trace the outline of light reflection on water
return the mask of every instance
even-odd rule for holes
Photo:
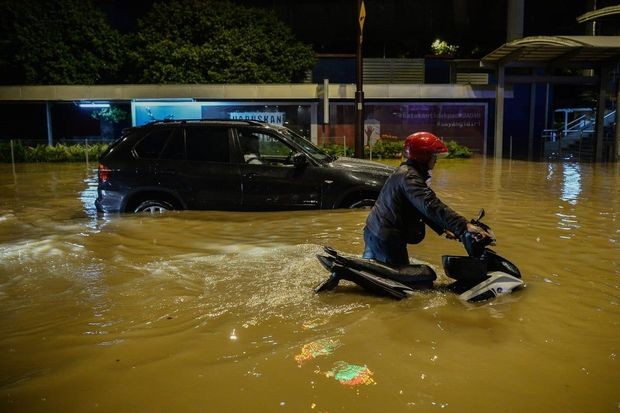
[[[334,293],[314,295],[311,289],[327,275],[314,257],[325,244],[353,254],[361,253],[365,211],[246,213],[185,211],[155,216],[98,216],[94,208],[96,177],[92,165],[16,165],[15,175],[9,165],[0,165],[0,405],[1,411],[91,411],[97,408],[118,411],[336,411],[400,411],[413,410],[494,411],[501,405],[515,411],[616,411],[618,406],[619,296],[618,165],[548,164],[475,159],[439,162],[432,185],[444,201],[466,216],[474,216],[481,206],[498,238],[497,251],[519,265],[528,287],[521,292],[484,305],[465,304],[450,294],[422,293],[400,302],[365,295],[356,286],[344,285]],[[441,282],[448,282],[439,267],[441,254],[463,254],[460,244],[429,234],[425,242],[409,251],[438,270]],[[350,388],[334,379],[337,363],[368,367],[374,383]],[[325,341],[339,344],[301,364],[295,361],[305,345]]]

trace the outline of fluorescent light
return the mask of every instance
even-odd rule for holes
[[[78,105],[82,108],[109,108],[111,104],[107,103],[81,103]]]

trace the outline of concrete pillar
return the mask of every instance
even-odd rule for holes
[[[455,26],[458,31],[465,32],[470,30],[470,24],[468,8],[468,0],[453,0],[452,3],[453,7],[453,11]]]
[[[610,68],[606,65],[601,66],[598,106],[597,104],[596,122],[595,153],[594,161],[598,162],[603,161],[604,117],[608,91],[609,76]]]
[[[592,20],[585,22],[585,35],[591,36],[595,36],[596,34],[596,19],[592,19]],[[589,11],[593,11],[597,9],[596,4],[596,0],[587,0],[585,1],[586,5],[586,10]]]
[[[534,141],[534,132],[536,108],[536,83],[530,83],[530,105],[529,118],[528,141],[528,161],[531,161],[533,159]]]
[[[524,13],[524,0],[508,0],[507,5],[507,26],[506,41],[509,42],[513,40],[518,39],[523,37]]]
[[[616,106],[615,129],[615,138],[614,142],[615,142],[614,146],[615,152],[614,150],[615,157],[612,159],[617,162],[620,161],[620,120],[620,115],[618,110],[620,105],[620,78],[618,78],[616,85]]]
[[[495,104],[495,123],[494,146],[494,156],[497,158],[502,158],[503,154],[503,131],[504,109],[504,104],[505,72],[505,68],[501,64],[497,69],[496,95]]]
[[[317,144],[318,144],[318,110],[317,105],[318,104],[314,103],[310,105],[311,117],[310,139],[312,143]]]

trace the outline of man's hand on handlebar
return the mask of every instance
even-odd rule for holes
[[[480,227],[468,222],[467,225],[467,232],[471,233],[474,239],[479,242],[485,239],[486,238],[491,239],[493,243],[495,240],[495,238],[493,234]]]
[[[492,244],[495,242],[495,238],[493,234],[483,228],[472,223],[467,223],[467,232],[471,233],[475,241],[480,242],[486,239],[490,239]],[[458,237],[452,232],[446,229],[444,230],[444,234],[446,237],[448,239],[460,241],[459,237]]]

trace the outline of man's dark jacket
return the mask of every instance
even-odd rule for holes
[[[446,229],[459,237],[466,230],[467,220],[443,203],[426,183],[430,176],[427,168],[411,161],[407,161],[399,166],[396,170],[387,180],[383,187],[379,196],[367,218],[366,227],[372,234],[386,241],[401,242],[416,244],[423,240],[425,233],[425,224],[441,235]]]

